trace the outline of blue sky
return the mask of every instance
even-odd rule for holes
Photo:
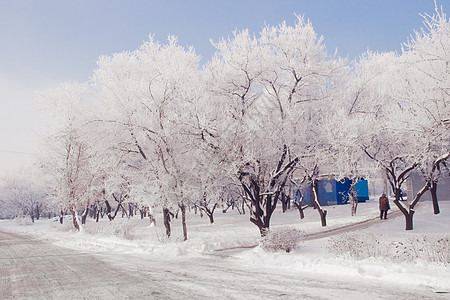
[[[140,0],[0,0],[0,176],[5,169],[9,170],[28,159],[28,154],[7,152],[35,152],[37,131],[40,121],[33,104],[36,98],[35,93],[55,86],[64,81],[87,81],[95,67],[97,58],[101,55],[110,55],[116,52],[135,49],[145,41],[151,32],[157,40],[164,42],[169,34],[177,36],[181,45],[192,45],[201,57],[204,64],[215,52],[209,41],[229,36],[234,29],[246,29],[258,33],[265,24],[276,25],[285,20],[289,25],[294,23],[296,13],[310,19],[317,33],[324,36],[324,42],[330,54],[337,48],[340,56],[353,59],[368,49],[378,51],[400,51],[402,42],[406,41],[409,35],[422,26],[421,13],[434,13],[434,0],[275,0],[228,0],[224,1],[204,0],[150,0],[146,1]],[[450,0],[437,0],[437,4],[447,10]]]

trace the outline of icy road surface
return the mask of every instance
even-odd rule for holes
[[[0,299],[225,299],[444,299],[449,295],[441,295],[420,288],[416,290],[398,283],[389,284],[364,280],[360,282],[349,280],[343,273],[341,278],[319,276],[313,273],[304,273],[299,270],[266,270],[260,266],[244,267],[236,257],[208,255],[184,256],[168,259],[157,258],[144,254],[124,253],[119,256],[109,253],[87,253],[59,247],[33,238],[10,233],[0,232]]]
[[[153,282],[151,278],[123,270],[113,266],[90,254],[59,247],[31,238],[9,233],[0,232],[0,299],[88,299],[161,298],[165,296],[163,287],[157,282]]]

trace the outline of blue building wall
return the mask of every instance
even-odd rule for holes
[[[358,201],[360,202],[364,202],[369,200],[369,194],[368,181],[363,179],[358,181],[355,184],[356,191],[358,196]]]
[[[332,180],[318,180],[318,196],[320,205],[326,206],[329,205],[339,205],[348,203],[349,198],[348,195],[350,191],[351,185],[351,179],[346,178],[340,181]],[[367,180],[361,179],[356,182],[355,186],[359,201],[360,202],[364,202],[369,199],[368,194],[368,184]],[[303,204],[306,205],[313,206],[314,204],[312,200],[311,193],[311,189],[309,185],[304,185],[299,188],[301,193],[303,194]],[[297,193],[297,189],[295,188],[293,189],[294,197],[295,201],[299,201],[300,196]]]
[[[320,180],[318,183],[318,193],[319,203],[322,205],[336,205],[337,203],[337,182],[334,180]]]

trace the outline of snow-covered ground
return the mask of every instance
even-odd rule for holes
[[[215,212],[215,225],[210,225],[208,218],[193,214],[188,214],[188,241],[183,243],[180,220],[175,219],[172,223],[172,239],[165,238],[162,223],[157,221],[157,226],[150,226],[148,218],[142,220],[136,216],[130,220],[119,218],[110,223],[106,218],[97,223],[89,219],[82,232],[75,232],[68,217],[62,226],[56,219],[39,220],[31,226],[29,220],[0,221],[0,230],[26,233],[60,246],[95,253],[120,253],[122,257],[127,254],[144,257],[152,257],[153,261],[173,259],[178,261],[195,257],[208,256],[208,259],[217,255],[217,259],[231,258],[242,267],[254,270],[282,273],[286,275],[302,272],[306,276],[329,278],[347,278],[349,282],[364,281],[379,284],[385,282],[392,286],[412,287],[434,292],[440,297],[450,296],[450,265],[441,260],[430,261],[414,240],[432,240],[450,235],[450,201],[440,201],[441,212],[438,216],[433,214],[431,203],[421,203],[414,217],[414,230],[406,232],[403,215],[378,222],[370,227],[343,236],[335,236],[301,242],[297,248],[289,253],[281,252],[267,252],[257,245],[260,239],[257,227],[248,221],[249,215],[240,215],[235,211],[229,210],[225,215],[220,211]],[[377,200],[359,204],[357,216],[351,218],[349,206],[328,206],[328,226],[323,229],[317,212],[309,208],[305,210],[305,219],[300,220],[296,208],[284,213],[278,212],[273,215],[271,228],[275,228],[288,225],[310,234],[378,217],[378,205]],[[330,249],[350,238],[364,242],[347,252]],[[418,251],[422,254],[419,259],[403,253],[406,248]],[[353,252],[362,251],[362,255]],[[431,252],[441,250],[425,250]],[[450,252],[447,248],[446,255]]]

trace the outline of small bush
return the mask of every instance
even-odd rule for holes
[[[165,228],[159,228],[155,226],[154,228],[158,241],[164,244],[170,243],[172,241],[171,237],[169,237],[166,235]]]
[[[127,221],[122,222],[120,222],[114,221],[110,222],[109,226],[105,233],[110,235],[129,240],[132,240],[134,237],[134,232],[135,226],[136,225],[131,222]]]
[[[28,216],[19,216],[15,218],[15,222],[20,226],[28,226],[33,225],[33,223],[30,217]]]
[[[302,231],[291,227],[278,227],[269,230],[266,236],[261,239],[260,244],[261,248],[267,251],[271,252],[282,251],[289,252],[296,248],[298,244],[306,234]]]
[[[72,221],[68,222],[64,222],[63,224],[57,223],[53,223],[53,225],[52,227],[57,229],[57,231],[62,232],[68,232],[74,229],[74,227]]]

